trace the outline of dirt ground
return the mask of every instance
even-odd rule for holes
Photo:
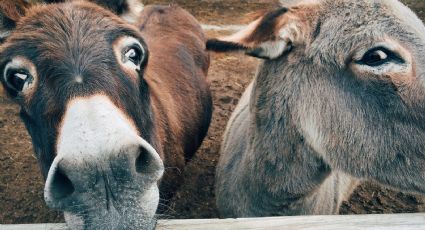
[[[227,121],[244,89],[253,78],[257,63],[256,59],[235,55],[221,55],[213,54],[209,77],[214,98],[214,113],[209,133],[198,153],[182,173],[185,180],[173,199],[168,202],[165,214],[166,218],[217,218],[213,188],[215,167],[219,156],[220,141]],[[18,116],[18,109],[10,100],[5,97],[0,87],[0,223],[4,224],[13,223],[26,223],[59,222],[63,221],[62,215],[47,208],[43,200],[43,181],[33,152],[28,134]],[[366,183],[360,186],[354,193],[349,202],[344,203],[340,214],[381,213],[392,213],[424,211],[424,198],[392,191],[370,183]],[[176,0],[172,3],[180,4],[192,13],[203,23],[219,25],[244,23],[244,15],[254,11],[269,8],[273,1],[269,0],[252,1],[248,0]],[[425,20],[425,0],[405,0],[421,17]],[[146,0],[145,3],[171,3],[165,0]],[[210,37],[218,34],[210,32]]]

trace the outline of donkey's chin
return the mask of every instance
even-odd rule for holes
[[[113,230],[136,229],[148,229],[146,230],[154,229],[156,222],[155,214],[159,201],[159,191],[157,186],[154,186],[150,189],[144,191],[138,198],[130,197],[120,197],[121,203],[112,204],[107,207],[92,207],[91,210],[83,210],[76,212],[64,212],[65,221],[70,229],[74,230],[109,229]]]

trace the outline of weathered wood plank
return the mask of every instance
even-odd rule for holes
[[[381,229],[384,230],[402,230],[406,229],[413,230],[425,230],[425,214],[402,214],[400,215],[369,215],[347,216],[308,216],[286,217],[265,218],[251,219],[238,219],[216,220],[175,220],[168,222],[166,220],[158,223],[158,229],[166,229],[170,230],[177,229],[209,230],[216,229],[271,229],[302,230],[332,230],[336,229],[355,230]]]
[[[251,229],[269,229],[276,230],[280,229],[291,230],[335,230],[339,229],[350,230],[425,230],[425,214],[399,214],[377,215],[323,216],[306,216],[284,217],[259,218],[239,219],[220,219],[184,220],[162,220],[158,221],[157,230],[181,230],[185,229],[196,230],[215,230],[238,229],[250,230]],[[35,224],[33,225],[0,225],[0,230],[18,230],[22,229],[29,230],[62,230],[66,229],[66,224]]]
[[[66,230],[68,229],[65,224],[29,224],[11,225],[1,225],[0,223],[0,230]]]

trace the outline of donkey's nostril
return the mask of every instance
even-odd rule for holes
[[[52,183],[50,187],[51,189],[51,194],[56,200],[65,198],[69,196],[73,193],[75,189],[70,179],[59,169],[60,170],[57,170],[52,181]]]
[[[146,174],[144,173],[149,173],[155,170],[153,167],[152,163],[152,159],[149,152],[143,148],[140,148],[138,157],[137,157],[135,162],[136,172]]]

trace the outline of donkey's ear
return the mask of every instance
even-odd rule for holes
[[[136,22],[140,15],[144,7],[143,3],[139,0],[88,0],[111,11],[125,20],[131,23],[132,23]]]
[[[295,45],[303,43],[306,37],[307,20],[303,20],[305,8],[297,8],[291,9],[281,8],[267,13],[252,22],[244,29],[232,35],[216,39],[211,39],[207,41],[207,50],[218,52],[231,52],[240,51],[244,52],[248,55],[265,59],[274,59],[279,57],[290,50]]]
[[[26,11],[30,6],[29,2],[25,0],[0,0],[0,43],[8,37],[13,29],[15,28],[17,23],[20,19],[20,18],[24,16]]]
[[[141,14],[144,8],[144,4],[139,0],[125,0],[122,5],[121,8],[122,9],[121,12],[118,12],[118,15],[125,20],[131,23],[134,23],[138,21]]]

